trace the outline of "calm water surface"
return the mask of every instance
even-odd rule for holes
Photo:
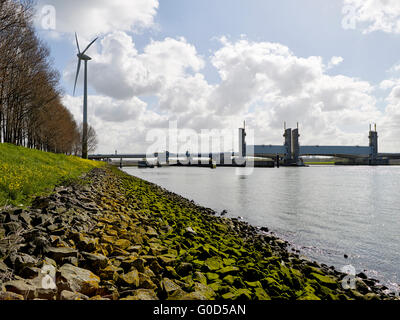
[[[171,167],[148,169],[124,168],[127,173],[157,184],[194,201],[201,205],[212,208],[218,212],[226,209],[230,217],[242,217],[251,224],[257,226],[266,226],[282,238],[290,242],[305,255],[321,263],[334,266],[339,269],[350,264],[355,267],[357,273],[363,271],[370,276],[380,280],[390,287],[392,283],[400,283],[400,167],[336,166],[313,166],[305,168],[254,168],[253,173],[249,175],[241,168],[220,168],[213,170],[207,168]],[[344,254],[349,255],[346,260]]]

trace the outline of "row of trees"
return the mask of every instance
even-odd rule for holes
[[[0,142],[10,143],[52,152],[71,154],[81,154],[81,138],[82,128],[77,125],[72,115],[63,105],[61,101],[62,92],[59,86],[60,74],[53,68],[49,49],[37,36],[32,22],[34,13],[32,0],[0,0]],[[96,148],[96,141],[94,129],[90,127],[91,135],[91,151]]]

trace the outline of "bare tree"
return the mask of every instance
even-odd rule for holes
[[[88,153],[90,153],[94,152],[97,148],[98,143],[97,134],[95,130],[92,126],[88,125],[87,141],[88,147]],[[78,131],[77,139],[76,139],[74,147],[74,151],[73,151],[75,155],[81,155],[82,153],[82,144],[83,130],[83,126],[84,125],[80,124]]]
[[[33,13],[33,0],[0,0],[0,141],[48,151],[64,153],[72,153],[79,134],[79,130],[71,114],[61,103],[61,92],[59,88],[59,73],[51,66],[53,65],[48,47],[36,36],[32,21]]]

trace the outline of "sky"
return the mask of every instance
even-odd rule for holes
[[[283,144],[283,123],[290,127],[300,126],[300,144],[305,145],[368,145],[369,123],[377,123],[380,152],[400,152],[400,1],[396,0],[197,0],[183,0],[38,0],[35,26],[39,35],[50,47],[55,66],[60,72],[64,103],[78,122],[82,122],[83,84],[82,69],[74,97],[73,90],[77,62],[74,32],[78,33],[81,49],[96,37],[100,37],[86,53],[93,58],[88,65],[88,121],[96,130],[99,143],[96,153],[131,153],[162,149],[168,128],[176,126],[179,130],[179,144],[166,146],[171,151],[196,150],[196,135],[210,130],[237,138],[237,129],[245,122],[254,144]],[[232,149],[238,150],[233,141]],[[224,151],[229,150],[229,142]]]

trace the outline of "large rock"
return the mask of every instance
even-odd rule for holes
[[[97,238],[91,238],[87,237],[80,233],[74,233],[72,236],[74,241],[75,241],[78,248],[83,251],[92,252],[96,250],[96,246],[97,247],[99,242]]]
[[[208,269],[210,271],[215,271],[223,268],[223,263],[221,258],[216,256],[214,257],[208,258],[204,263],[204,264]]]
[[[47,249],[46,255],[52,259],[53,259],[58,262],[59,262],[66,258],[77,258],[78,256],[78,251],[74,249],[65,247],[61,247],[57,248],[53,247],[51,247]]]
[[[118,240],[114,242],[114,246],[115,246],[122,249],[126,249],[131,246],[131,242],[129,240],[125,239],[118,239]]]
[[[207,285],[207,280],[206,276],[201,272],[197,271],[194,273],[193,280],[194,280],[201,283],[205,285]]]
[[[85,260],[85,265],[89,267],[91,269],[97,271],[106,268],[109,263],[109,262],[108,258],[100,254],[95,254],[85,252],[81,253]]]
[[[222,299],[227,300],[251,300],[251,291],[247,289],[232,289],[232,290],[222,295]]]
[[[68,291],[67,290],[63,290],[60,295],[60,300],[89,300],[89,297],[81,293]]]
[[[13,280],[8,282],[7,282],[3,285],[6,290],[6,291],[21,295],[26,299],[33,299],[37,297],[36,295],[37,287],[32,284],[33,283],[26,281],[28,280]]]
[[[157,261],[152,261],[150,265],[151,270],[156,274],[161,274],[164,270]],[[172,267],[168,266],[166,267],[167,271],[169,268],[173,269]]]
[[[1,292],[0,290],[0,301],[15,300],[24,300],[24,296],[21,295],[13,292]]]
[[[193,272],[193,265],[191,263],[183,262],[181,263],[180,263],[176,269],[177,273],[182,276],[187,276],[192,270]]]
[[[3,239],[6,235],[6,231],[2,226],[0,223],[0,239]]]
[[[102,280],[110,280],[117,281],[120,273],[123,273],[124,270],[121,268],[114,265],[110,264],[100,271],[99,275]]]
[[[198,292],[190,292],[192,293],[188,293],[181,298],[181,300],[207,300],[207,299],[202,293]]]
[[[37,277],[41,273],[41,269],[36,267],[26,267],[20,271],[19,274],[22,277],[26,279],[33,279]]]
[[[153,282],[150,277],[143,273],[139,273],[139,282],[140,287],[147,289],[153,289],[153,290],[157,288],[157,287]]]
[[[216,295],[214,290],[208,286],[198,282],[196,282],[194,286],[194,291],[203,296],[208,300],[210,300],[214,299]]]
[[[168,265],[172,265],[176,262],[177,258],[176,255],[172,254],[166,254],[158,256],[158,261],[161,265],[165,266]]]
[[[139,272],[135,269],[126,274],[122,274],[119,276],[118,283],[122,285],[127,286],[139,287],[140,281]]]
[[[58,272],[57,283],[59,290],[63,289],[74,292],[78,292],[89,296],[95,294],[96,290],[99,288],[100,278],[88,270],[73,266],[74,265],[66,264],[60,268]]]
[[[0,261],[0,274],[4,274],[5,273],[9,270],[7,265],[1,260]]]
[[[338,281],[335,279],[329,276],[321,275],[317,273],[311,273],[310,276],[317,280],[321,285],[334,289],[338,287]]]
[[[29,214],[29,213],[24,211],[19,214],[19,220],[23,222],[28,226],[32,225],[31,224],[32,219],[31,218]]]
[[[258,287],[254,289],[255,293],[255,295],[256,299],[261,300],[271,300],[271,297],[267,294],[263,288]]]
[[[159,300],[157,296],[154,291],[155,290],[147,289],[138,289],[134,291],[134,295],[132,300]]]
[[[5,234],[14,233],[18,232],[17,231],[22,229],[21,223],[19,222],[9,222],[4,224],[3,223],[3,227],[5,231]]]
[[[129,257],[129,258],[122,261],[120,267],[124,269],[125,272],[128,272],[133,268],[137,269],[139,272],[143,272],[144,270],[145,260],[140,258],[134,257]]]
[[[36,197],[33,202],[31,207],[37,209],[42,209],[48,207],[50,203],[50,199],[45,197]]]
[[[175,283],[175,282],[168,278],[164,278],[161,282],[161,286],[164,292],[169,296],[175,292],[176,291],[181,289],[180,286]]]
[[[38,263],[37,259],[29,255],[24,253],[19,252],[17,253],[13,253],[5,260],[5,264],[6,262],[10,268],[11,267],[18,272],[28,267],[33,267]]]

